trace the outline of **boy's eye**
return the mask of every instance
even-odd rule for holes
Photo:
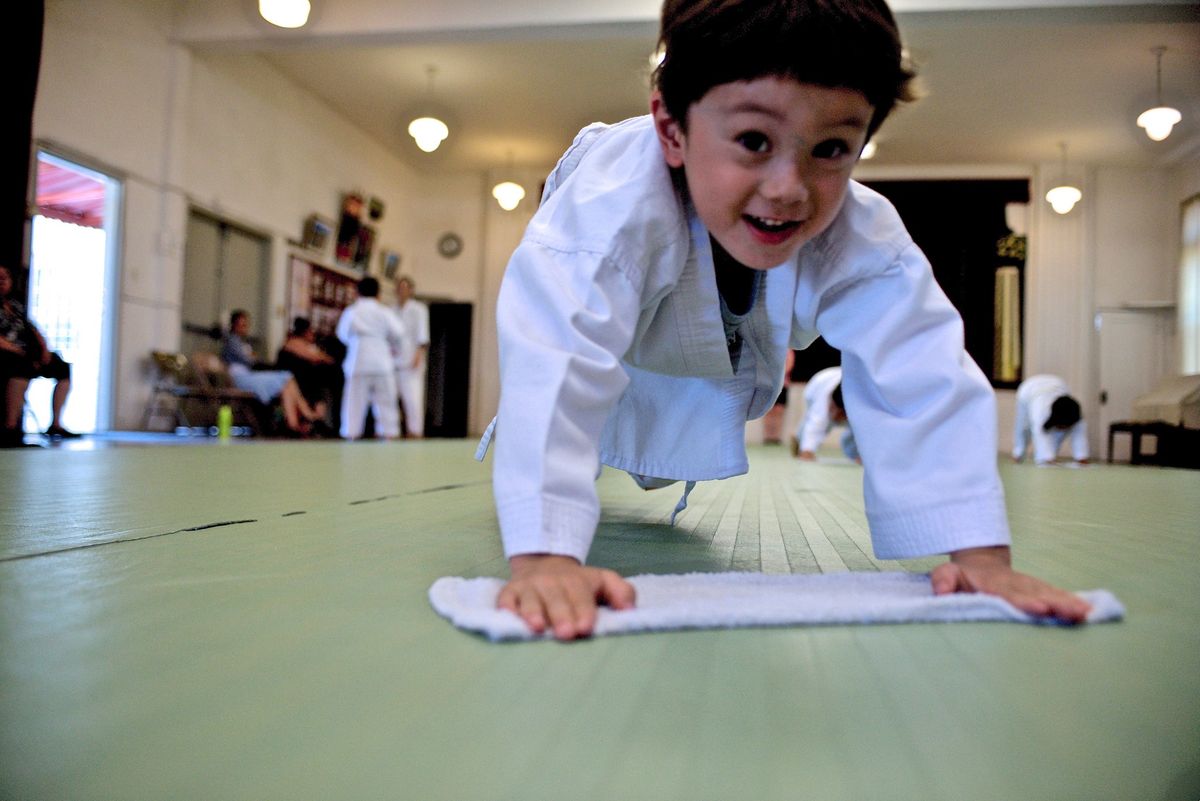
[[[835,159],[840,158],[850,153],[849,145],[843,140],[837,139],[831,139],[819,143],[813,150],[813,156],[822,159]]]
[[[770,143],[766,135],[755,131],[740,133],[734,140],[747,150],[756,153],[764,153],[768,151]]]

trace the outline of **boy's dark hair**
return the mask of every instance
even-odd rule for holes
[[[240,309],[234,309],[230,315],[230,329],[232,330],[236,325],[239,319],[246,318],[250,315],[246,310]]]
[[[845,408],[842,390],[842,385],[840,382],[834,389],[830,396],[833,404],[844,413],[845,412]]]
[[[358,294],[362,297],[377,297],[379,293],[379,283],[377,279],[368,276],[361,279],[358,283],[357,288]]]
[[[1069,428],[1081,419],[1081,409],[1079,404],[1072,396],[1064,395],[1055,399],[1051,406],[1050,414],[1044,425],[1045,431],[1054,428]]]
[[[294,318],[292,326],[292,335],[297,336],[303,336],[311,329],[311,321],[307,318],[302,316],[298,316]]]
[[[654,74],[654,83],[662,94],[667,111],[686,130],[687,110],[711,89],[722,84],[776,76],[832,88],[848,88],[862,92],[874,110],[867,132],[869,140],[898,102],[916,99],[912,84],[916,73],[905,62],[894,16],[883,0],[664,0],[658,47],[666,55]]]

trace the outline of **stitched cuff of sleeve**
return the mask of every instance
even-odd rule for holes
[[[917,508],[880,513],[867,512],[876,558],[887,559],[913,558],[947,553],[967,548],[1007,545],[1011,542],[1002,492]]]
[[[517,499],[497,504],[497,511],[506,557],[532,553],[548,553],[573,557],[584,563],[598,524],[598,509],[536,496],[531,498]]]

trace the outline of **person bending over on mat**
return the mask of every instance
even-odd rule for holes
[[[766,412],[780,392],[787,348],[805,348],[820,335],[842,352],[844,400],[856,428],[864,469],[866,511],[876,556],[885,560],[949,554],[931,575],[934,593],[983,592],[1004,597],[1027,612],[1078,622],[1090,609],[1079,597],[1012,569],[1003,494],[998,475],[994,400],[990,385],[963,349],[963,324],[889,202],[849,178],[861,151],[897,102],[912,98],[894,17],[882,0],[665,0],[660,39],[665,58],[656,70],[648,116],[583,129],[547,180],[541,204],[507,266],[497,304],[501,383],[498,414],[479,450],[495,439],[493,486],[500,531],[512,575],[497,600],[533,628],[566,640],[591,633],[597,602],[624,609],[636,603],[632,586],[614,571],[584,565],[601,512],[594,482],[601,463],[627,471],[645,489],[686,482],[681,508],[694,482],[746,473],[745,422]]]

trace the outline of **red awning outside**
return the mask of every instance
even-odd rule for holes
[[[104,223],[103,217],[105,198],[105,185],[96,179],[39,159],[37,182],[37,212],[44,216],[88,227],[101,228]]]

